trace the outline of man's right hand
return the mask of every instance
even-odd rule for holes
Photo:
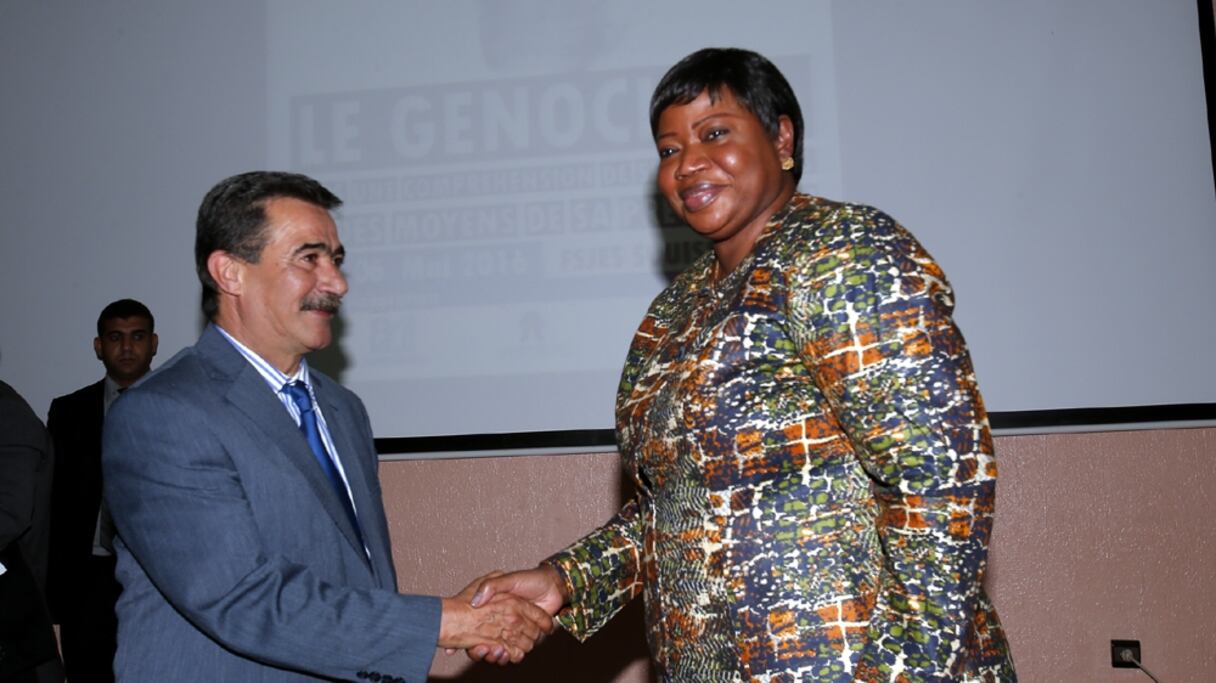
[[[476,580],[456,595],[442,600],[442,612],[438,645],[450,649],[467,649],[471,658],[501,664],[518,663],[544,635],[553,631],[554,623],[551,615],[530,601],[514,595],[506,594],[495,595],[478,603],[478,608],[472,605],[474,592],[494,575]],[[480,656],[475,657],[471,654],[475,649]]]
[[[517,571],[505,574],[490,574],[474,582],[475,590],[469,603],[479,611],[486,609],[505,597],[513,597],[527,601],[547,615],[556,615],[568,599],[564,582],[555,568],[546,563],[533,569]],[[468,656],[475,661],[486,661],[505,663],[501,655],[483,644],[467,649]],[[552,618],[550,618],[550,628],[548,632],[552,630]]]

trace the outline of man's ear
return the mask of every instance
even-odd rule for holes
[[[151,336],[151,356],[155,357],[158,347],[158,337],[154,332]]]
[[[93,341],[93,347],[95,351],[96,356],[98,360],[103,360],[102,351],[102,342],[100,337],[95,337]]]
[[[244,262],[226,251],[216,250],[209,255],[207,261],[207,269],[220,292],[231,295],[239,296],[243,288]]]

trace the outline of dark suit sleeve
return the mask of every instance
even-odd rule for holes
[[[48,412],[47,431],[58,461],[62,462],[66,458],[71,459],[74,455],[72,445],[68,440],[68,434],[72,431],[68,425],[73,421],[64,414],[69,410],[65,405],[66,398],[60,398],[52,401]],[[56,467],[53,477],[53,515],[58,515],[63,505],[56,494],[67,491],[71,487],[66,480],[65,473],[69,472],[70,467]]]
[[[101,498],[101,476],[100,459],[104,380],[51,401],[47,423],[55,459],[52,477],[50,509],[50,538],[47,569],[47,595],[52,617],[58,623],[84,600],[85,582],[81,580],[82,563],[87,561],[91,555]]]
[[[39,495],[40,489],[45,490],[45,470],[49,465],[49,449],[43,425],[24,400],[7,384],[0,382],[0,562],[6,569],[0,576],[0,679],[56,656],[54,637],[41,595],[39,560],[45,536],[39,536],[35,517],[41,515],[37,508],[45,504],[45,497]]]
[[[0,551],[15,542],[31,525],[34,511],[36,474],[46,454],[46,437],[42,424],[22,399],[10,389],[3,387],[0,391]]]
[[[56,461],[52,475],[50,517],[50,539],[48,551],[47,580],[47,604],[53,623],[60,624],[70,607],[68,596],[70,581],[66,578],[68,564],[65,539],[68,535],[68,501],[65,493],[69,487],[65,479],[65,453],[69,452],[56,434],[56,427],[63,424],[63,398],[51,401],[47,419],[47,430]]]
[[[305,515],[318,511],[311,492],[284,487],[271,493],[253,490],[260,484],[243,480],[231,449],[239,426],[222,422],[197,405],[153,390],[136,390],[111,407],[104,432],[105,494],[121,538],[159,591],[194,626],[235,653],[260,662],[332,678],[356,679],[361,671],[389,672],[410,681],[425,681],[436,644],[440,615],[440,600],[430,597],[401,595],[384,589],[351,587],[321,580],[304,561],[293,562],[265,547],[251,500],[266,504],[265,495],[274,495],[274,502]],[[274,457],[264,453],[240,453],[244,457]],[[318,543],[315,553],[335,552]]]

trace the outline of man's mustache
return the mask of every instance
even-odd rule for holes
[[[306,311],[314,310],[332,314],[336,314],[340,310],[341,299],[338,295],[323,295],[306,299],[302,302],[301,310]]]

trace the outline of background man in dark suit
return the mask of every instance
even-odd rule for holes
[[[210,191],[199,208],[195,252],[208,325],[195,346],[185,349],[123,396],[107,417],[103,448],[104,492],[117,528],[119,645],[115,666],[119,681],[289,681],[331,679],[424,682],[436,647],[489,646],[497,661],[518,660],[553,623],[548,614],[515,597],[474,610],[469,604],[473,585],[453,598],[398,594],[370,424],[362,403],[353,393],[309,366],[303,356],[331,343],[330,324],[348,287],[341,268],[345,253],[330,213],[341,201],[314,180],[297,174],[254,172],[228,178]]]
[[[45,578],[52,462],[52,456],[45,429],[23,398],[7,384],[0,380],[0,682],[9,683],[62,680],[54,638],[44,599],[43,584]]]
[[[112,546],[113,526],[102,500],[101,445],[103,418],[120,393],[148,372],[158,344],[152,314],[144,304],[129,298],[108,304],[99,315],[93,349],[105,368],[104,379],[51,402],[47,423],[55,447],[56,461],[52,494],[52,524],[49,598],[53,617],[59,625],[67,676],[78,681],[112,682],[117,625],[115,606],[120,589],[114,575],[115,563]]]

